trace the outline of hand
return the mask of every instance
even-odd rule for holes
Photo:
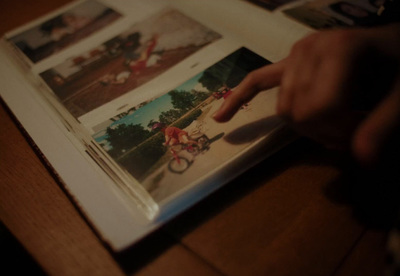
[[[339,148],[349,148],[360,162],[367,164],[377,161],[388,143],[399,135],[400,115],[400,23],[377,28],[329,31],[315,33],[301,40],[294,45],[289,56],[280,62],[259,69],[249,74],[225,102],[214,116],[215,120],[222,122],[230,119],[244,102],[248,102],[259,92],[280,85],[277,109],[277,113],[284,118],[297,130],[302,134],[310,137],[330,147]]]

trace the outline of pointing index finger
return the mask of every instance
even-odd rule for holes
[[[249,73],[243,80],[236,88],[229,97],[226,98],[224,102],[219,109],[212,117],[218,122],[225,122],[230,120],[239,109],[242,105],[248,102],[261,91],[269,89],[279,85],[281,80],[282,75],[284,70],[284,66],[285,62],[283,60],[275,64],[270,64]]]

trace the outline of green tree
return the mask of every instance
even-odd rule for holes
[[[211,91],[207,92],[202,91],[192,90],[192,93],[195,97],[195,104],[196,106],[208,98],[212,93]]]
[[[168,93],[171,97],[171,102],[174,108],[187,112],[189,110],[195,107],[194,102],[196,98],[194,97],[196,96],[191,93],[186,91],[181,91],[173,90]]]
[[[175,121],[179,119],[184,113],[182,110],[175,109],[171,109],[167,111],[163,111],[159,116],[159,120],[166,125],[170,125],[171,124]]]
[[[216,91],[224,84],[226,77],[225,77],[219,73],[223,72],[216,66],[212,66],[204,72],[202,76],[200,77],[199,82],[210,91]]]
[[[112,128],[108,127],[106,131],[107,138],[106,139],[110,144],[112,146],[112,150],[109,151],[112,156],[117,156],[132,148],[136,146],[151,136],[151,132],[147,130],[142,126],[138,124],[135,125],[131,124],[128,125],[124,124],[119,124],[116,128]]]
[[[148,128],[152,129],[154,123],[158,122],[153,119],[151,119],[147,125]]]
[[[224,85],[232,88],[238,85],[239,83],[249,72],[268,64],[269,62],[263,58],[245,48],[242,48],[228,56],[224,59],[205,70],[199,81],[202,85],[211,91],[215,91]]]

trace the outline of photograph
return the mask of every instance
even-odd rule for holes
[[[188,17],[175,9],[166,9],[131,27],[126,31],[91,50],[69,59],[62,63],[39,74],[42,78],[72,115],[77,118],[131,91],[158,76],[187,57],[220,38],[221,35]]]
[[[96,1],[86,1],[65,12],[21,33],[9,38],[9,41],[15,45],[32,63],[36,63],[86,38],[93,33],[100,30],[120,18],[121,14],[108,7],[103,4]]]
[[[324,0],[320,1],[316,1],[312,2],[282,11],[287,15],[315,29],[320,29],[343,28],[355,26],[371,26],[375,24],[378,18],[378,12],[380,7],[384,2],[384,0],[375,1],[371,0],[341,1]]]
[[[222,124],[215,122],[212,116],[227,97],[234,93],[235,88],[249,72],[271,63],[270,62],[246,48],[241,48],[162,96],[149,100],[114,117],[94,128],[95,132],[93,138],[109,155],[114,161],[140,182],[156,201],[160,202],[166,199],[239,154],[273,129],[280,122],[275,114],[273,95],[268,91],[261,93],[253,100],[243,105],[236,116],[229,122]]]

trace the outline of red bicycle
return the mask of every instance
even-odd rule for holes
[[[170,151],[173,157],[168,164],[168,168],[171,172],[176,173],[182,173],[188,169],[194,160],[194,156],[209,149],[210,141],[206,135],[202,134],[202,135],[196,138],[190,137],[198,143],[197,145],[177,144],[170,147]],[[190,160],[181,153],[183,151],[188,152],[191,156]]]

